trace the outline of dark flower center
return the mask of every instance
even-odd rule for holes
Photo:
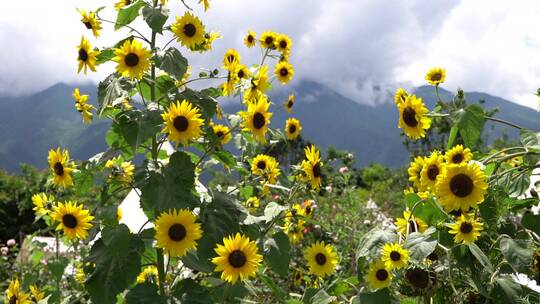
[[[413,220],[409,220],[408,223],[409,233],[413,233],[418,231],[417,226],[419,225]]]
[[[62,217],[62,222],[65,227],[73,229],[73,228],[77,227],[78,222],[76,218],[76,217],[71,214],[67,214]]]
[[[273,37],[271,36],[267,36],[265,39],[265,44],[269,46],[272,46],[273,42]]]
[[[56,175],[61,176],[64,174],[64,170],[63,166],[60,162],[56,162],[53,167],[53,169]]]
[[[396,251],[393,251],[390,253],[390,257],[392,261],[396,261],[396,262],[400,260],[401,259],[401,255],[400,253]]]
[[[87,61],[89,56],[88,55],[87,51],[85,49],[81,48],[82,49],[79,49],[78,53],[79,57],[79,61],[80,60],[84,62],[86,62]]]
[[[456,164],[461,163],[464,159],[464,158],[463,154],[459,153],[453,156],[451,161]]]
[[[253,124],[255,129],[260,129],[265,126],[266,123],[264,115],[258,112],[254,114],[253,119]]]
[[[402,118],[406,125],[410,126],[411,127],[416,127],[418,124],[418,122],[416,118],[416,112],[410,107],[408,107],[404,109],[402,114]]]
[[[317,178],[321,176],[321,171],[320,162],[317,162],[313,167],[313,174],[315,178]]]
[[[240,78],[244,78],[245,76],[245,74],[243,69],[241,69],[240,71],[239,69],[237,76]]]
[[[473,225],[471,223],[467,222],[462,222],[460,226],[460,232],[466,234],[470,233],[473,229]]]
[[[240,268],[246,264],[247,260],[245,255],[242,251],[238,250],[234,250],[229,254],[228,259],[230,265],[236,268]]]
[[[293,101],[291,100],[289,100],[287,104],[287,107],[290,108],[293,106]]]
[[[375,275],[378,281],[384,281],[388,278],[388,274],[387,270],[383,269],[378,269]]]
[[[311,214],[312,208],[311,210],[311,206],[306,206],[305,209],[306,216],[307,215]]]
[[[124,4],[125,2],[125,5],[130,5],[131,4],[131,0],[125,0]]]
[[[301,274],[300,273],[296,273],[295,279],[298,280],[302,279],[301,278]]]
[[[191,38],[191,37],[195,36],[197,30],[194,24],[189,23],[184,26],[183,31],[185,35]]]
[[[189,122],[187,118],[183,116],[178,116],[174,118],[173,123],[174,126],[176,130],[180,131],[178,132],[183,132],[187,130],[189,125]]]
[[[264,161],[260,161],[257,163],[257,167],[261,170],[264,170],[266,167],[266,162]]]
[[[254,37],[252,35],[248,35],[247,40],[250,44],[251,43],[254,41]]]
[[[315,260],[317,264],[322,266],[323,265],[326,263],[327,259],[325,255],[321,253],[317,253],[315,257]]]
[[[171,225],[168,231],[168,234],[171,240],[172,239],[174,241],[178,241],[176,242],[183,240],[186,236],[186,232],[187,234],[185,227],[181,224],[177,223],[172,225]]]
[[[228,63],[232,63],[235,62],[235,58],[236,58],[235,56],[231,54],[232,55],[228,55],[227,57],[227,61]]]
[[[9,299],[9,304],[16,304],[17,302],[17,297],[18,296],[14,295]]]
[[[218,131],[217,133],[216,131],[216,136],[219,138],[223,137],[224,133],[222,131]]]
[[[422,269],[418,268],[408,269],[405,275],[410,284],[417,288],[422,289],[428,287],[429,281],[429,273],[426,271]]]
[[[442,76],[442,74],[440,73],[435,73],[431,75],[431,80],[433,81],[437,81],[441,80]]]
[[[92,24],[91,23],[87,21],[88,22],[84,22],[84,26],[85,25],[87,29],[92,29]]]
[[[281,76],[285,77],[286,76],[290,73],[289,72],[287,68],[281,68],[279,72]]]
[[[297,128],[295,128],[297,127],[293,124],[289,126],[289,133],[295,133]]]
[[[126,55],[124,60],[125,64],[131,67],[134,67],[138,65],[139,61],[139,57],[137,54],[133,53],[130,53]]]
[[[459,197],[465,197],[472,193],[474,186],[473,180],[467,175],[465,174],[459,174],[455,176],[450,180],[450,186],[451,192],[455,195]]]
[[[439,173],[439,169],[438,166],[434,165],[431,165],[428,169],[428,170],[427,174],[429,179],[433,181],[436,180],[437,177]]]
[[[285,49],[287,48],[287,41],[285,40],[281,40],[279,43],[280,48]]]

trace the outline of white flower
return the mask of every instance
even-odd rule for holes
[[[349,168],[345,166],[340,168],[339,167],[339,171],[341,174],[349,172]]]
[[[16,243],[15,239],[9,239],[6,244],[10,247],[16,245]]]
[[[540,293],[540,287],[535,280],[531,280],[526,274],[518,273],[516,273],[511,275],[511,277],[515,282],[528,288],[539,293]]]

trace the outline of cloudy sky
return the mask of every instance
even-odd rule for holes
[[[220,65],[222,54],[229,48],[239,49],[244,63],[257,63],[260,57],[260,50],[244,48],[241,40],[249,28],[259,33],[272,30],[288,34],[293,40],[293,51],[291,61],[295,67],[295,81],[311,79],[333,87],[344,95],[364,103],[380,103],[381,92],[393,91],[398,85],[410,87],[424,84],[424,74],[430,67],[441,66],[447,68],[447,82],[444,87],[453,90],[460,86],[467,91],[480,91],[503,97],[536,108],[538,98],[533,95],[540,84],[540,2],[533,0],[514,2],[502,0],[471,1],[443,0],[433,1],[409,0],[211,0],[212,8],[204,13],[195,0],[186,0],[205,24],[207,30],[219,30],[224,37],[215,43],[212,55],[185,54],[194,66],[214,68]],[[4,13],[0,19],[0,63],[0,94],[30,94],[59,82],[77,83],[90,81],[97,82],[115,69],[112,63],[99,67],[97,73],[91,73],[87,76],[76,74],[76,48],[82,34],[91,39],[92,44],[100,47],[111,45],[125,35],[125,31],[114,32],[108,25],[99,40],[94,39],[81,23],[75,8],[94,9],[102,5],[110,5],[101,16],[114,19],[113,0],[69,0],[35,1],[9,1],[2,4]],[[179,0],[168,0],[173,14],[183,14],[184,8]],[[147,26],[140,20],[135,26],[144,30]],[[165,43],[170,36],[166,35],[160,42]]]

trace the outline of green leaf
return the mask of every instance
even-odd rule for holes
[[[139,92],[145,100],[152,100],[151,91],[151,83],[155,84],[155,88],[153,101],[166,101],[159,104],[168,105],[170,100],[162,98],[165,94],[166,97],[169,94],[177,92],[177,90],[174,79],[168,75],[159,75],[155,81],[143,75],[143,81],[141,81],[139,87],[138,85]]]
[[[196,200],[192,194],[194,188],[195,176],[195,166],[191,161],[190,157],[184,152],[176,152],[170,156],[169,163],[163,170],[163,174],[156,172],[149,172],[149,176],[146,182],[141,189],[141,206],[149,218],[153,218],[161,212],[174,208],[178,209],[187,208],[192,208],[196,205]]]
[[[128,288],[135,280],[140,271],[141,265],[141,254],[144,250],[144,245],[143,241],[133,234],[125,234],[125,228],[120,225],[116,228],[118,232],[112,232],[102,235],[102,238],[96,241],[92,247],[87,261],[96,266],[88,278],[85,283],[86,289],[94,303],[100,303],[109,304],[116,303],[116,295]],[[120,248],[126,248],[125,252],[117,252],[118,247],[115,243],[119,237],[126,237],[128,245],[122,244]]]
[[[230,152],[226,150],[217,150],[219,151],[215,151],[212,155],[213,158],[219,161],[223,164],[229,167],[233,167],[236,165],[236,161],[233,154]]]
[[[531,213],[525,213],[522,218],[521,223],[524,227],[531,230],[540,235],[540,215],[535,215]]]
[[[134,21],[139,14],[139,10],[144,6],[146,6],[146,3],[142,0],[138,0],[138,1],[131,4],[130,5],[123,8],[118,12],[118,15],[115,26],[115,30],[117,30],[123,27],[124,26],[128,25],[133,21]]]
[[[271,202],[266,205],[264,212],[264,215],[267,223],[271,222],[275,217],[279,216],[280,213],[286,209],[286,207],[280,205],[275,202]]]
[[[168,8],[160,7],[153,8],[149,7],[145,7],[142,11],[144,19],[149,26],[153,31],[157,33],[162,34],[163,27],[168,18],[169,14]]]
[[[411,193],[406,195],[406,203],[409,209],[414,210],[414,216],[418,217],[431,226],[435,226],[444,221],[448,218],[447,214],[435,203],[433,199],[428,199],[420,202],[420,198],[416,193]]]
[[[187,59],[183,56],[179,50],[173,47],[169,47],[168,49],[158,54],[155,59],[156,65],[158,68],[173,76],[177,79],[181,79],[187,70],[188,63]]]
[[[492,273],[493,271],[493,267],[491,263],[488,258],[483,252],[477,245],[473,243],[472,243],[467,244],[467,245],[470,251],[480,263],[488,272]]]
[[[363,304],[391,304],[392,302],[392,298],[388,289],[389,288],[385,288],[379,290],[375,292],[364,292],[360,293],[358,299],[359,301],[356,303]]]
[[[129,96],[129,91],[133,89],[135,85],[135,83],[126,78],[123,78],[114,72],[98,84],[98,100],[99,108],[98,112],[100,116],[108,105],[112,105],[115,100]]]
[[[519,272],[525,273],[529,270],[532,263],[533,249],[532,251],[530,242],[523,240],[514,240],[506,237],[501,239],[500,246],[501,252],[507,261]]]
[[[271,236],[273,237],[269,239],[265,242],[265,247],[268,250],[266,256],[265,254],[265,259],[272,270],[282,277],[286,277],[288,273],[289,268],[290,254],[290,244],[287,235],[280,231]]]
[[[271,290],[273,295],[282,300],[287,296],[287,293],[267,275],[263,273],[258,273],[258,278]]]
[[[446,149],[447,151],[451,149],[452,149],[453,146],[459,129],[457,126],[452,126],[451,131],[450,129],[449,137],[447,143]]]
[[[154,284],[148,282],[144,282],[146,283],[138,284],[128,292],[125,298],[125,304],[164,304],[167,302],[158,294],[158,287]]]
[[[337,299],[335,296],[330,296],[325,290],[321,289],[316,293],[309,299],[309,303],[314,304],[327,304],[331,303]]]
[[[521,129],[520,132],[520,140],[524,147],[526,147],[529,151],[534,152],[540,153],[540,132],[536,133],[530,130],[526,129]]]
[[[121,224],[115,227],[105,227],[102,231],[102,239],[104,244],[110,251],[113,255],[119,257],[123,257],[128,250],[130,245],[130,230],[125,224]]]
[[[457,123],[457,127],[466,147],[473,148],[480,138],[482,133],[485,122],[484,111],[480,105],[476,104],[472,104],[464,109],[459,110],[457,114],[458,118]]]
[[[378,252],[384,244],[393,242],[397,239],[397,235],[393,231],[387,230],[382,230],[378,228],[374,228],[363,235],[359,242],[358,248],[356,254],[356,258],[368,256],[376,256]]]
[[[210,295],[209,289],[196,283],[193,279],[187,278],[182,280],[177,284],[176,284],[171,293],[173,296],[183,304],[203,304],[212,302]]]
[[[114,50],[113,48],[107,48],[102,50],[101,50],[97,57],[96,58],[96,63],[97,65],[102,64],[111,60],[115,57]]]
[[[497,283],[492,290],[491,296],[495,299],[499,299],[499,303],[517,303],[523,290],[521,286],[511,278],[499,276],[495,278],[495,282]]]
[[[199,92],[188,88],[187,87],[184,91],[176,95],[176,99],[179,100],[187,99],[202,109],[202,116],[206,119],[211,119],[215,115],[216,111],[217,102],[215,98],[211,97],[209,93],[205,90]]]
[[[437,245],[437,240],[428,240],[432,237],[430,236],[436,231],[434,227],[429,227],[424,233],[414,232],[408,235],[404,245],[406,249],[410,250],[410,258],[419,262],[424,262],[428,255],[432,253],[435,249]]]
[[[61,280],[62,277],[64,273],[65,267],[69,264],[69,260],[67,258],[63,257],[59,257],[59,259],[55,259],[48,263],[47,267],[57,281]]]
[[[121,134],[132,149],[134,154],[140,145],[150,139],[161,130],[162,119],[159,110],[143,111],[134,109],[129,111],[120,113],[116,118],[113,125],[118,128]]]

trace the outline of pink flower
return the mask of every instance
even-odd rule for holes
[[[9,250],[9,248],[4,246],[5,247],[1,247],[0,250],[0,254],[5,256],[6,255],[8,254]]]
[[[9,239],[6,244],[10,247],[16,245],[16,243],[15,239]]]
[[[339,172],[343,174],[344,173],[345,173],[349,172],[349,168],[345,166],[343,168],[342,166],[339,170]]]

